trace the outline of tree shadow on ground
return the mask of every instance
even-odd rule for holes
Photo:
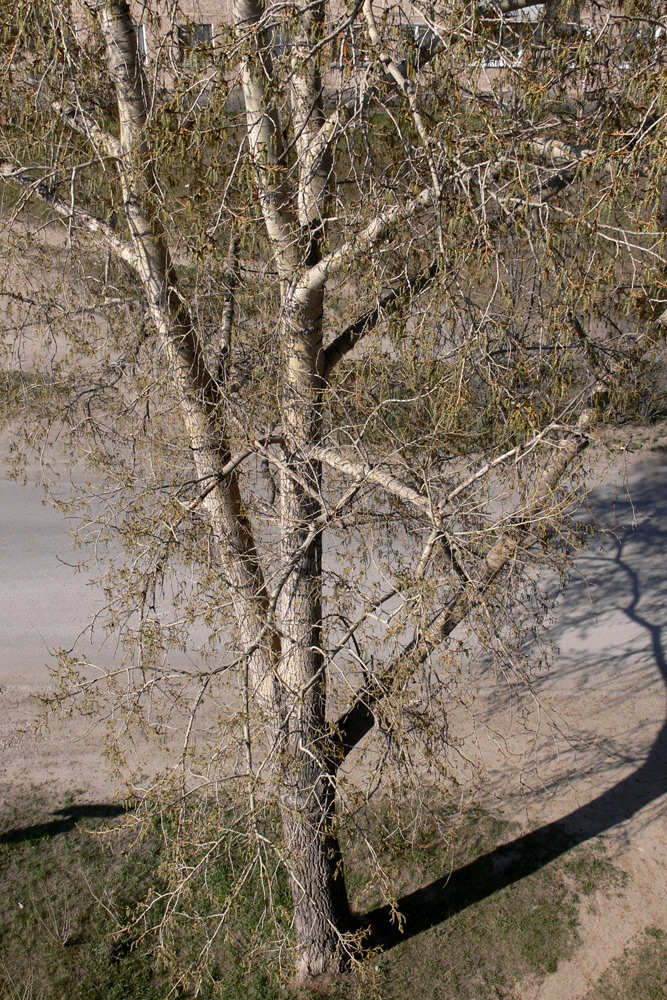
[[[626,821],[667,792],[667,724],[666,720],[642,764],[632,773],[590,801],[551,823],[518,837],[398,900],[398,908],[405,919],[401,930],[388,905],[359,917],[359,926],[370,928],[368,946],[386,950],[449,919],[463,910],[530,875],[578,845]],[[667,661],[662,636],[664,626],[654,622],[663,618],[666,595],[667,574],[655,573],[658,563],[662,568],[667,537],[667,504],[663,498],[667,462],[663,456],[653,456],[651,473],[632,485],[632,500],[626,495],[623,505],[610,498],[598,504],[597,518],[609,530],[604,546],[607,552],[606,567],[601,567],[601,590],[609,589],[610,571],[625,579],[624,591],[613,594],[617,610],[623,613],[627,628],[638,627],[646,639],[642,654],[667,685]],[[643,517],[637,525],[637,512]]]
[[[127,808],[120,805],[103,803],[99,804],[88,804],[72,805],[52,812],[51,815],[61,818],[25,827],[12,829],[0,835],[0,844],[13,844],[30,841],[34,841],[63,834],[70,832],[82,819],[112,819],[127,813]]]

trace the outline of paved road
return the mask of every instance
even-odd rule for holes
[[[60,648],[69,648],[90,622],[95,611],[100,605],[100,595],[89,584],[88,578],[74,568],[82,553],[74,547],[69,532],[72,524],[52,507],[44,504],[42,490],[32,485],[25,486],[6,479],[0,479],[0,683],[39,685],[48,680],[46,663],[53,662],[53,652]],[[100,634],[80,639],[79,651],[90,654],[98,650],[104,637]]]

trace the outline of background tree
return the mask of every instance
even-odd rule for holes
[[[146,901],[145,920],[160,923],[163,943],[214,859],[234,843],[247,860],[203,923],[205,956],[255,870],[273,901],[282,869],[288,876],[299,982],[335,971],[356,948],[338,837],[340,811],[354,816],[355,793],[340,781],[366,750],[374,783],[382,759],[446,770],[447,718],[467,649],[499,654],[504,670],[519,666],[524,612],[517,583],[533,560],[556,557],[577,497],[578,465],[601,407],[609,415],[643,393],[640,361],[651,354],[664,305],[664,23],[647,2],[615,7],[508,0],[485,4],[266,4],[235,0],[232,23],[215,25],[215,46],[196,30],[197,10],[155,0],[132,11],[123,0],[96,0],[82,5],[22,0],[2,6],[2,296],[7,388],[26,404],[28,438],[81,454],[97,473],[82,502],[123,548],[106,575],[109,620],[124,636],[124,666],[61,661],[62,694],[79,696],[88,712],[112,712],[117,735],[132,724],[163,734],[179,712],[186,734],[177,764],[155,788],[180,809],[180,831],[169,826],[172,890]],[[218,793],[222,783],[236,789],[233,825],[228,808],[197,810],[202,790]],[[148,30],[149,57],[140,57],[133,15]],[[190,654],[186,668],[174,665],[179,647]]]

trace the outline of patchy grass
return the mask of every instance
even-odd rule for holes
[[[538,846],[533,859],[522,858],[523,863],[534,861],[535,871],[513,883],[510,872],[516,861],[511,847],[478,872],[472,863],[517,836],[517,827],[480,811],[471,810],[453,820],[448,838],[432,839],[427,851],[406,857],[398,872],[399,883],[404,879],[404,892],[452,870],[450,882],[441,879],[434,884],[433,904],[437,910],[437,893],[450,893],[463,902],[454,904],[459,910],[422,933],[406,940],[376,959],[377,996],[385,1000],[410,1000],[418,982],[420,1000],[492,1000],[513,997],[515,984],[526,976],[540,977],[555,971],[561,958],[569,957],[576,948],[578,916],[583,897],[598,889],[616,889],[623,878],[606,857],[604,845],[599,841],[577,847],[545,865]],[[508,867],[509,883],[493,893],[488,873]],[[474,901],[465,906],[466,894]],[[429,894],[422,903],[429,906]]]
[[[648,928],[644,933],[633,941],[624,951],[623,956],[609,967],[596,985],[586,993],[584,1000],[663,1000],[667,994],[667,936],[660,928]]]
[[[583,895],[589,896],[601,886],[607,889],[623,886],[628,878],[626,874],[614,868],[607,859],[604,843],[596,839],[585,849],[578,849],[571,852],[564,864],[564,870],[573,880]]]
[[[584,1000],[663,1000],[667,995],[667,936],[661,929],[652,927],[648,929],[625,949],[623,956],[609,967],[596,985],[586,993]]]
[[[4,1000],[34,1000],[65,996],[78,1000],[124,1000],[128,998],[155,1000],[165,995],[148,956],[139,950],[119,949],[115,932],[138,896],[143,893],[155,859],[148,844],[140,844],[129,850],[129,841],[112,841],[102,833],[114,822],[112,808],[71,806],[50,814],[36,803],[4,817],[5,832],[0,835],[0,997]]]
[[[40,803],[22,804],[4,820],[0,843],[0,1000],[41,1000],[65,995],[72,1000],[161,1000],[169,995],[169,985],[150,937],[118,934],[139,900],[161,887],[159,839],[150,835],[136,841],[109,809],[72,804],[51,814]],[[462,901],[448,917],[434,909],[434,925],[411,937],[409,918],[405,934],[392,949],[375,951],[361,968],[331,988],[334,1000],[412,1000],[418,982],[420,1000],[488,1000],[511,996],[515,983],[526,975],[548,974],[576,948],[578,913],[584,897],[599,889],[618,889],[619,877],[598,842],[577,848],[543,867],[538,857],[535,872],[488,895],[470,880],[471,902]],[[411,834],[400,833],[388,812],[365,817],[365,829],[380,846],[380,858],[405,901],[424,893],[424,908],[433,904],[435,889],[445,895],[466,868],[518,834],[516,827],[475,809],[456,815],[443,808],[422,825],[403,823]],[[212,957],[216,984],[206,982],[199,996],[206,1000],[282,1000],[289,992],[270,952],[247,968],[241,943],[262,918],[261,893],[250,891],[238,913],[235,926]],[[348,879],[353,903],[364,922],[383,901],[369,874],[360,828],[346,834]],[[219,861],[207,880],[209,890],[223,893],[232,876]],[[661,955],[664,969],[665,943],[657,933],[645,945]],[[174,946],[188,951],[188,930]],[[610,1000],[618,994],[591,994],[590,1000]],[[620,995],[647,998],[664,994],[634,992]],[[195,995],[183,987],[170,995],[183,998]],[[204,914],[211,898],[201,899],[199,912]],[[122,830],[113,837],[106,831],[113,826]]]

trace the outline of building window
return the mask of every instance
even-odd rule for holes
[[[201,54],[213,47],[213,23],[204,23],[191,22],[176,26],[176,39],[178,59],[183,66],[191,66],[196,59],[197,53]]]
[[[440,38],[428,24],[422,23],[412,23],[401,25],[399,29],[399,37],[403,51],[400,65],[406,67],[409,73],[417,71],[437,53],[441,45]]]

